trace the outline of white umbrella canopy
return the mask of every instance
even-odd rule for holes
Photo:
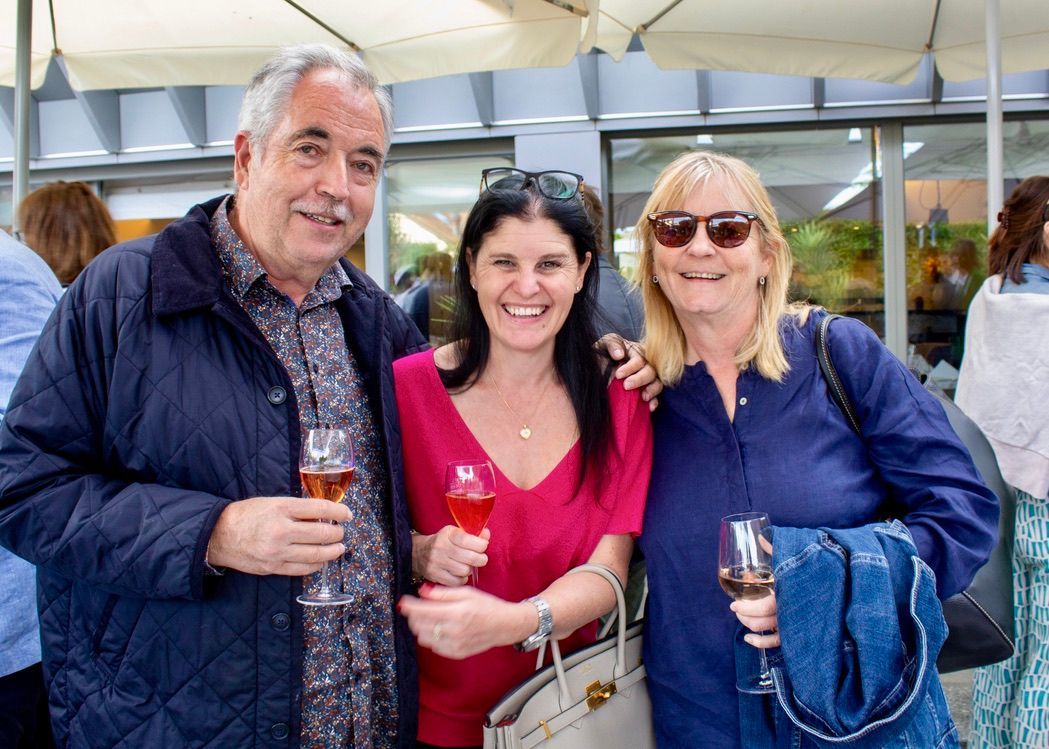
[[[564,65],[587,46],[582,43],[594,17],[586,8],[598,0],[575,0],[571,3],[548,0],[312,0],[158,0],[73,0],[61,3],[33,0],[31,87],[42,85],[53,50],[59,50],[71,85],[78,90],[194,85],[242,84],[279,46],[316,41],[356,49],[384,84],[443,75],[511,68]],[[0,0],[0,15],[12,21],[0,28],[0,85],[13,86],[15,79],[15,20],[17,3],[31,0]]]
[[[732,0],[601,0],[596,45],[617,60],[624,54],[633,33],[637,33],[649,56],[660,68],[728,70],[806,76],[856,78],[903,84],[915,79],[924,52],[933,53],[939,73],[946,81],[973,80],[986,75],[986,33],[985,0],[880,0],[871,3],[852,0]],[[1002,72],[1009,73],[1049,68],[1049,12],[1045,0],[1000,0],[1000,28]]]

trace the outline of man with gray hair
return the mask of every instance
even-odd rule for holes
[[[426,347],[424,339],[390,298],[342,257],[361,236],[369,219],[392,128],[390,96],[355,56],[319,45],[282,51],[259,71],[246,90],[234,151],[237,192],[199,205],[159,234],[113,247],[97,259],[66,293],[15,389],[0,435],[0,543],[39,567],[43,660],[57,742],[74,747],[414,746],[417,705],[412,637],[392,603],[409,589],[411,549],[391,367],[393,359]],[[356,476],[343,504],[302,497],[297,460],[305,431],[324,424],[349,428],[357,453]],[[302,607],[295,597],[317,587],[316,571],[329,560],[336,586],[354,598],[348,606]]]

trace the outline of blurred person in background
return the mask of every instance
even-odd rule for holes
[[[920,278],[919,282],[908,287],[907,293],[908,299],[908,309],[915,311],[940,310],[945,308],[945,301],[948,295],[949,286],[945,278],[944,267],[946,262],[936,247],[928,247],[921,250],[919,265]]]
[[[406,297],[418,281],[417,275],[414,266],[410,265],[406,265],[399,268],[394,275],[393,281],[394,285],[391,294],[397,304],[403,307],[403,303]]]
[[[976,244],[973,240],[962,238],[954,242],[947,254],[947,271],[942,278],[946,285],[946,292],[943,302],[943,308],[966,311],[986,276],[978,268],[979,261]]]
[[[36,597],[36,577],[33,565],[0,547],[0,747],[7,749],[26,749],[52,745],[46,693],[42,669]],[[12,389],[41,330],[62,293],[58,281],[44,260],[0,230],[0,423],[4,417]]]
[[[31,193],[21,202],[17,214],[24,241],[48,263],[63,286],[69,285],[92,259],[108,247],[116,243],[115,225],[109,212],[104,204],[85,182],[67,182],[59,181],[44,185]]]
[[[430,304],[430,294],[429,290],[432,277],[429,267],[427,255],[418,259],[419,272],[409,288],[400,295],[396,300],[412,321],[425,339],[429,340]]]
[[[422,335],[434,345],[440,345],[447,342],[452,291],[452,258],[449,254],[441,252],[432,252],[418,259],[419,275],[408,290],[396,300],[416,325]]]
[[[958,379],[956,402],[982,429],[990,441],[1005,480],[1017,490],[1013,559],[1016,652],[1008,660],[976,670],[974,677],[971,746],[990,749],[1049,747],[1049,176],[1033,176],[1020,183],[1006,201],[989,243],[990,277],[983,283],[969,308],[966,331],[966,350]]]
[[[644,312],[640,293],[611,263],[608,257],[611,250],[605,246],[605,214],[602,202],[596,191],[585,182],[580,190],[597,238],[598,295],[594,318],[595,331],[599,336],[609,333],[616,333],[630,341],[640,341],[644,331]]]

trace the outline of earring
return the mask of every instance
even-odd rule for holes
[[[758,280],[759,286],[764,287],[766,284],[766,278],[765,276],[761,276]]]
[[[582,285],[580,284],[575,287],[575,291],[577,294],[580,290],[581,292]]]
[[[651,280],[652,284],[655,285],[659,285],[659,281],[658,276],[654,275],[652,275]]]
[[[472,289],[475,291],[477,290],[476,283],[472,281],[470,283]]]

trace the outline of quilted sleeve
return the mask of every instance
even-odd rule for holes
[[[868,453],[889,490],[893,513],[907,525],[921,557],[936,572],[938,596],[943,600],[964,589],[988,557],[997,540],[998,500],[984,483],[966,448],[953,430],[942,408],[866,325],[845,317],[830,327],[827,342],[843,384],[858,413]]]
[[[115,294],[109,299],[85,299],[84,286],[76,283],[65,295],[41,335],[14,390],[7,415],[0,426],[0,544],[50,572],[120,594],[156,598],[200,598],[203,594],[203,558],[212,527],[228,501],[215,495],[135,480],[142,474],[125,460],[105,435],[109,399],[116,397],[135,398],[137,393],[115,394],[111,379],[122,327],[144,306],[141,294],[130,298]],[[155,433],[162,433],[166,426],[155,425]]]

